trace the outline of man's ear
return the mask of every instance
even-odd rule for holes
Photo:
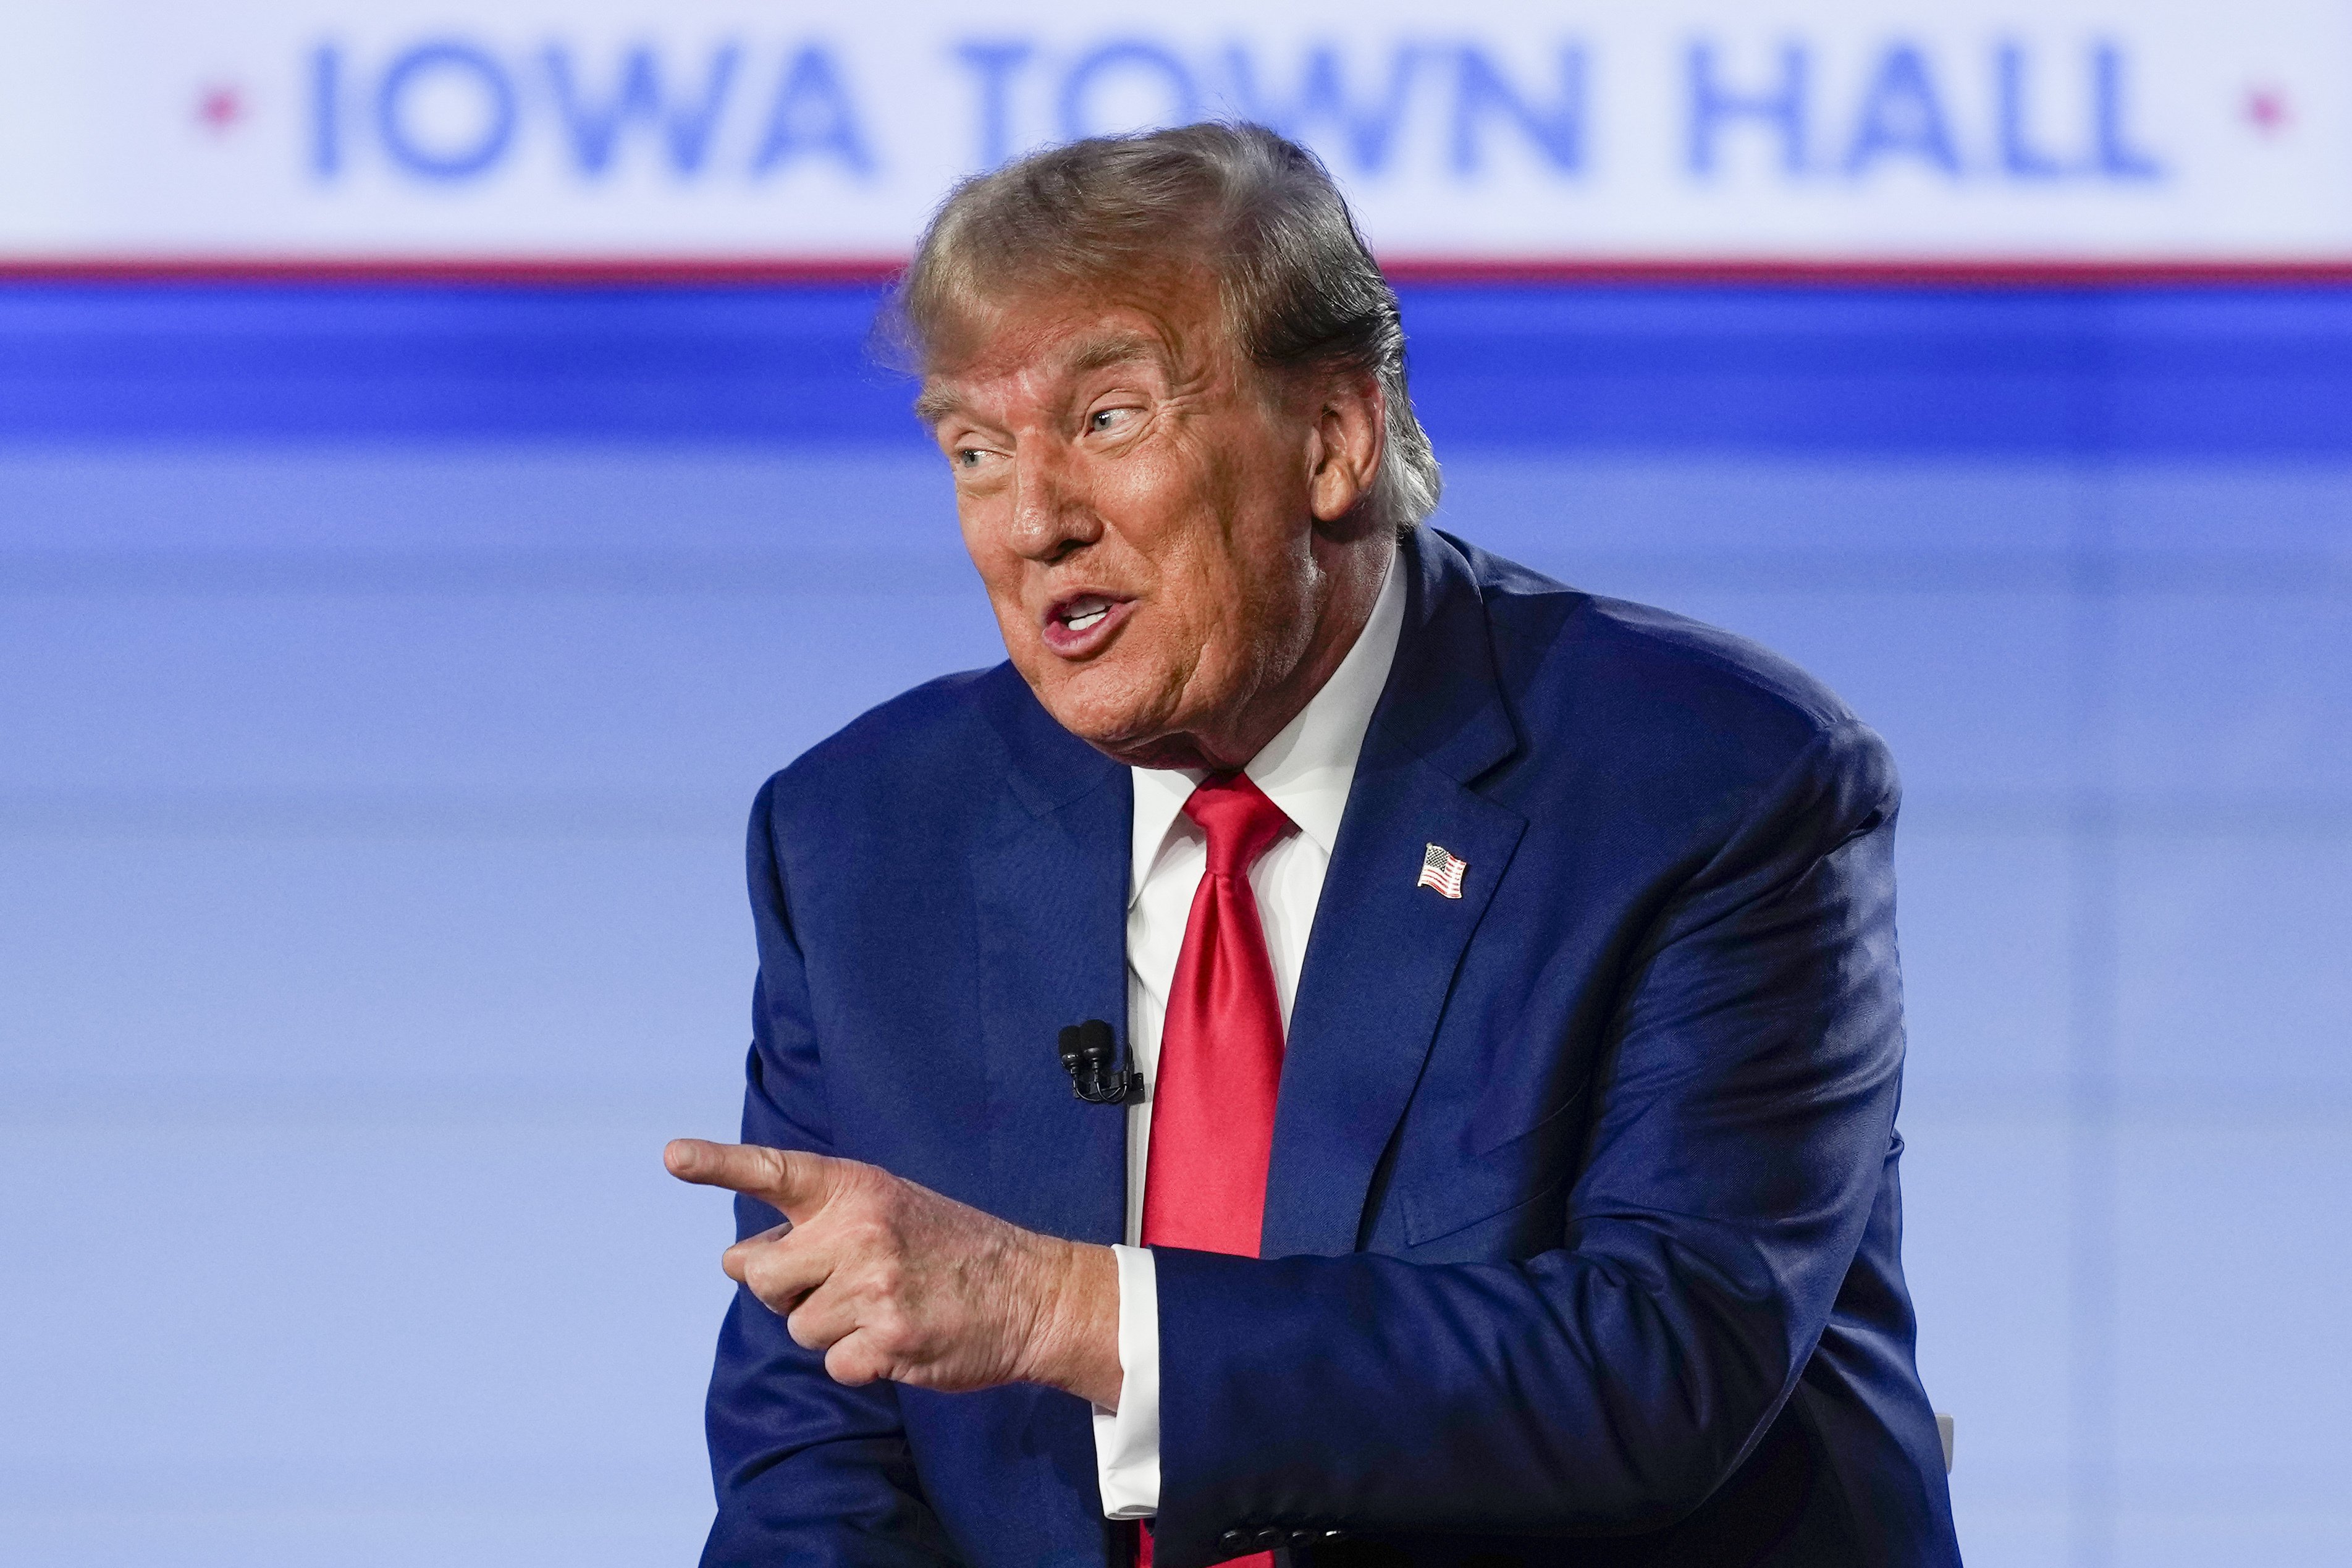
[[[1357,512],[1370,497],[1385,447],[1385,399],[1377,377],[1366,374],[1328,379],[1320,389],[1316,419],[1315,466],[1310,477],[1310,508],[1318,524],[1338,524]]]

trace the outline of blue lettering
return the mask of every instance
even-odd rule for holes
[[[1011,41],[1000,43],[967,42],[958,47],[955,57],[979,73],[980,103],[979,168],[992,169],[1006,162],[1012,152],[1008,96],[1011,75],[1029,59],[1034,51],[1028,43]]]
[[[2101,42],[2093,52],[2095,121],[2098,167],[2107,177],[2120,179],[2154,179],[2163,177],[2164,170],[2153,157],[2127,145],[2124,128],[2123,87],[2124,61],[2121,48],[2110,42]]]
[[[1585,102],[1585,56],[1580,46],[1562,46],[1557,58],[1560,95],[1553,107],[1539,110],[1524,100],[1484,51],[1467,45],[1460,50],[1458,90],[1452,135],[1452,163],[1458,174],[1474,174],[1483,161],[1479,131],[1483,118],[1497,110],[1508,115],[1559,172],[1580,172],[1583,159]]]
[[[1717,169],[1717,132],[1727,122],[1748,119],[1780,129],[1782,168],[1790,174],[1801,174],[1806,164],[1806,96],[1808,60],[1802,46],[1792,43],[1782,46],[1779,84],[1760,93],[1742,94],[1725,89],[1717,80],[1713,45],[1695,42],[1688,50],[1686,64],[1690,100],[1686,163],[1694,174],[1713,175]]]
[[[311,62],[312,101],[311,105],[312,171],[320,179],[331,179],[341,173],[341,65],[340,50],[331,45],[321,45],[314,50]]]
[[[1895,44],[1885,51],[1863,101],[1843,167],[1849,174],[1860,174],[1880,157],[1891,153],[1915,154],[1953,177],[1959,174],[1958,163],[1924,56],[1914,46]]]
[[[1313,140],[1307,127],[1320,121],[1339,131],[1355,166],[1365,174],[1380,174],[1388,164],[1420,52],[1409,45],[1400,45],[1392,55],[1385,92],[1370,105],[1359,105],[1347,95],[1338,49],[1324,44],[1308,52],[1297,98],[1288,106],[1277,106],[1261,97],[1252,59],[1239,45],[1228,48],[1225,60],[1244,115],[1297,141]]]
[[[417,46],[400,57],[384,74],[376,102],[379,134],[394,159],[415,173],[435,179],[456,180],[479,174],[504,153],[512,137],[517,114],[513,86],[497,62],[484,52],[460,42],[443,40]],[[473,82],[484,110],[480,130],[471,143],[445,148],[420,144],[408,125],[404,106],[413,87],[436,73]]]
[[[600,104],[583,100],[568,47],[550,47],[544,60],[554,89],[554,99],[580,172],[597,177],[609,172],[622,129],[630,121],[642,120],[660,128],[672,170],[680,174],[694,174],[703,164],[739,63],[740,48],[730,42],[713,52],[698,101],[677,106],[667,103],[657,62],[650,47],[634,47],[626,57],[619,87]]]
[[[2001,44],[1996,55],[1999,132],[2002,166],[2011,176],[2026,179],[2056,178],[2063,171],[2058,159],[2032,145],[2027,125],[2027,63],[2024,50],[2013,42]]]
[[[1129,40],[1103,45],[1079,61],[1064,81],[1059,101],[1064,138],[1074,141],[1098,132],[1087,112],[1087,96],[1097,79],[1107,70],[1140,68],[1160,75],[1169,85],[1171,113],[1156,123],[1184,124],[1199,118],[1199,99],[1192,75],[1182,62],[1166,50],[1149,43]]]
[[[859,177],[870,177],[876,164],[858,127],[855,107],[827,50],[812,45],[803,48],[785,69],[769,116],[765,135],[753,162],[753,174],[763,174],[777,165],[811,153],[831,154]]]

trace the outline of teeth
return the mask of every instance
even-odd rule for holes
[[[1108,609],[1095,609],[1069,617],[1065,624],[1073,631],[1082,631],[1089,628],[1106,616]]]

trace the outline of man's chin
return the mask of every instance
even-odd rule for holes
[[[1063,728],[1111,758],[1130,766],[1179,767],[1192,765],[1189,740],[1180,733],[1172,734],[1164,716],[1151,707],[1136,702],[1129,694],[1086,689],[1090,683],[1082,679],[1060,680],[1050,687],[1031,683],[1042,705]]]
[[[1157,730],[1119,715],[1058,710],[1049,703],[1048,711],[1063,728],[1104,753],[1129,765],[1160,765],[1147,760],[1164,749],[1165,737]]]
[[[1105,720],[1093,723],[1055,713],[1055,717],[1068,731],[1115,761],[1129,766],[1160,770],[1198,769],[1214,772],[1216,764],[1201,752],[1193,734],[1161,725]]]

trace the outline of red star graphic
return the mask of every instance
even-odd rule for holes
[[[215,85],[205,89],[199,95],[194,115],[201,124],[215,134],[223,133],[235,126],[246,115],[246,105],[240,89],[233,85]]]
[[[2242,109],[2243,117],[2261,134],[2266,137],[2276,135],[2291,122],[2292,115],[2285,93],[2275,86],[2261,85],[2248,89]]]

